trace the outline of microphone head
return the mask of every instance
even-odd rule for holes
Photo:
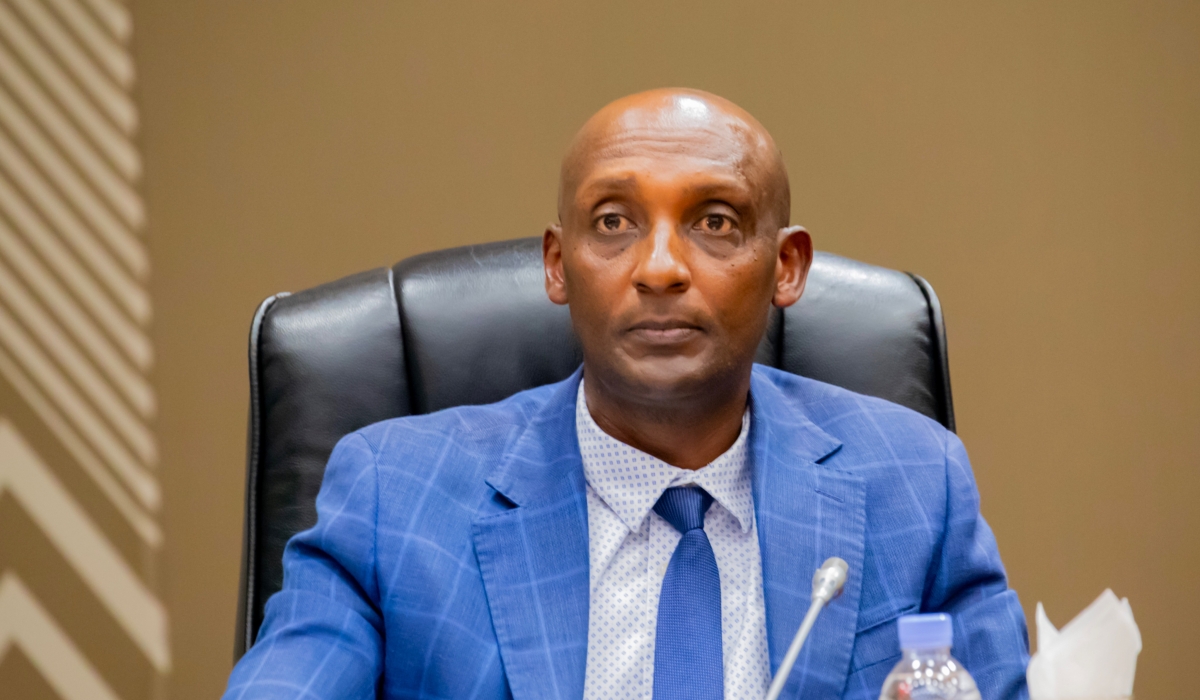
[[[813,579],[812,598],[815,602],[818,598],[827,602],[840,595],[847,579],[848,571],[848,564],[842,559],[838,557],[829,557],[816,572]]]

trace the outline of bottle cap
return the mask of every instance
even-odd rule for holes
[[[951,616],[944,613],[936,614],[909,615],[900,617],[898,621],[899,642],[902,650],[919,650],[952,647],[953,633]]]

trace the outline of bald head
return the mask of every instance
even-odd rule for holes
[[[630,157],[656,158],[690,157],[693,168],[708,161],[716,168],[733,169],[755,194],[757,208],[775,229],[786,226],[790,218],[790,191],[787,173],[781,155],[770,134],[753,116],[724,98],[698,90],[669,88],[648,91],[621,98],[607,105],[590,118],[575,136],[564,157],[561,169],[558,207],[560,220],[569,209],[580,184],[603,162]]]

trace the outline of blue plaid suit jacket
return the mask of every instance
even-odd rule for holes
[[[584,474],[574,426],[578,372],[564,382],[524,392],[494,405],[460,408],[377,423],[343,438],[332,453],[317,502],[318,525],[295,536],[286,548],[284,589],[269,600],[258,640],[233,670],[225,698],[513,698],[527,700],[583,696],[589,609],[589,556]],[[1024,698],[1028,646],[1024,615],[1006,577],[992,533],[980,514],[976,487],[962,443],[937,423],[898,405],[757,365],[752,373],[750,446],[772,672],[777,668],[808,606],[813,572],[828,556],[841,556],[851,567],[845,591],[820,617],[786,687],[784,698],[877,700],[883,679],[899,658],[895,618],[921,610],[954,614],[955,654],[975,677],[985,700]]]

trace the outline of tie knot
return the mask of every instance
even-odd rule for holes
[[[703,527],[705,514],[714,498],[704,490],[698,487],[674,487],[666,489],[655,505],[653,510],[683,534]]]

